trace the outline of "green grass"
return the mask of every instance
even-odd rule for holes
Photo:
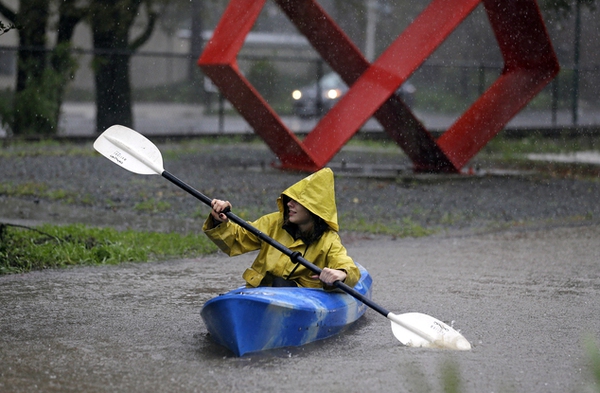
[[[14,158],[37,157],[52,157],[75,156],[91,156],[98,154],[87,144],[81,144],[68,142],[64,142],[48,139],[49,140],[34,141],[12,140],[6,141],[0,150],[0,158]]]
[[[11,182],[5,183],[0,183],[0,194],[3,195],[18,197],[31,196],[36,196],[41,197],[45,196],[48,191],[48,186],[42,183],[32,182],[28,182],[19,184],[15,184]]]
[[[171,210],[171,204],[165,201],[158,200],[154,199],[148,199],[135,205],[134,208],[136,211],[144,213],[156,213],[165,212]]]
[[[90,205],[94,202],[89,194],[78,194],[78,193],[62,189],[56,189],[52,190],[47,184],[38,182],[28,182],[17,184],[10,182],[4,183],[0,182],[0,195],[4,195],[14,197],[34,197],[43,198],[54,201],[62,201],[63,203],[70,204],[76,203],[86,205]]]
[[[591,337],[585,339],[585,348],[587,353],[587,357],[589,362],[588,370],[590,377],[590,391],[600,392],[600,350],[594,339]]]
[[[64,226],[48,225],[32,228],[4,224],[0,224],[0,274],[20,273],[43,269],[82,265],[116,264],[128,261],[142,262],[172,258],[195,257],[217,251],[215,246],[203,234],[195,235],[184,235],[172,233],[141,232],[132,230],[120,231],[109,228],[97,228],[80,225],[72,225]]]

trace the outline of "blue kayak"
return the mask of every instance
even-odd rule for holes
[[[325,291],[321,289],[264,287],[252,288],[241,287],[207,301],[200,312],[212,339],[219,344],[228,348],[238,356],[253,352],[282,347],[300,346],[335,335],[343,331],[362,316],[368,307],[353,297],[341,291]],[[362,275],[354,290],[371,299],[372,278],[362,266],[358,265]]]

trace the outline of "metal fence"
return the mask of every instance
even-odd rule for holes
[[[216,131],[223,132],[225,118],[238,116],[194,64],[196,60],[184,54],[149,52],[138,52],[131,57],[130,69],[134,106],[160,106],[163,110],[169,106],[180,108],[187,106],[196,108],[191,116],[212,116],[221,118],[211,126]],[[464,63],[441,63],[427,62],[411,76],[408,82],[414,86],[410,105],[415,113],[427,126],[442,129],[450,124],[490,86],[502,71],[502,64]],[[557,78],[544,89],[509,125],[516,127],[595,127],[600,125],[600,103],[596,96],[600,86],[600,66],[583,67],[578,70],[579,82],[575,81],[573,68],[563,65]],[[238,57],[239,68],[276,112],[288,120],[295,117],[292,91],[314,84],[331,70],[320,59],[310,56],[286,56],[278,55],[262,56],[245,54]],[[73,52],[78,61],[78,69],[66,92],[64,106],[75,105],[93,107],[94,97],[94,81],[92,69],[93,50]],[[11,47],[0,47],[0,88],[3,94],[10,94],[15,85],[17,48]],[[185,123],[185,116],[180,113],[174,118]],[[64,116],[73,116],[72,111],[64,110]],[[185,128],[193,132],[194,127],[191,123]]]

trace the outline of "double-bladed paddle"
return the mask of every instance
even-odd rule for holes
[[[162,156],[158,148],[149,140],[139,133],[129,128],[119,125],[115,125],[110,127],[99,136],[94,144],[94,148],[105,157],[127,170],[137,174],[150,175],[160,175],[192,195],[207,205],[211,207],[211,199],[182,181],[164,169]],[[400,314],[393,314],[339,280],[333,284],[339,289],[354,297],[390,320],[394,336],[404,345],[415,347],[429,347],[459,350],[471,350],[471,344],[457,331],[445,323],[425,314],[413,312]],[[301,264],[316,274],[321,274],[321,269],[254,227],[230,211],[225,212],[229,220],[249,231],[259,238],[291,258],[293,262]]]

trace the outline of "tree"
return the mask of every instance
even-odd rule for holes
[[[3,116],[14,133],[18,135],[37,134],[53,134],[57,132],[61,105],[65,86],[75,69],[76,64],[70,53],[70,43],[75,26],[81,19],[83,12],[75,7],[75,0],[61,0],[59,7],[59,19],[57,25],[58,33],[55,47],[51,50],[47,50],[47,32],[50,16],[51,0],[21,0],[19,12],[13,11],[0,1],[0,12],[19,29],[19,44],[16,87],[13,99],[12,111],[4,111]]]
[[[89,20],[92,31],[93,41],[95,52],[93,64],[95,77],[96,91],[96,129],[99,134],[111,125],[118,124],[133,127],[132,104],[129,65],[132,54],[150,38],[158,15],[153,9],[153,0],[120,0],[112,1],[92,0],[89,9]],[[141,8],[145,9],[146,18],[144,31],[136,38],[129,40],[129,32],[137,20]]]
[[[73,78],[77,67],[77,63],[71,52],[72,47],[71,42],[76,26],[80,23],[87,14],[87,9],[83,7],[76,7],[77,0],[61,0],[59,7],[59,18],[56,26],[57,30],[57,38],[56,45],[51,56],[50,62],[53,70],[60,75],[59,84],[56,89],[57,100],[56,117],[58,121],[66,87],[69,80]]]

